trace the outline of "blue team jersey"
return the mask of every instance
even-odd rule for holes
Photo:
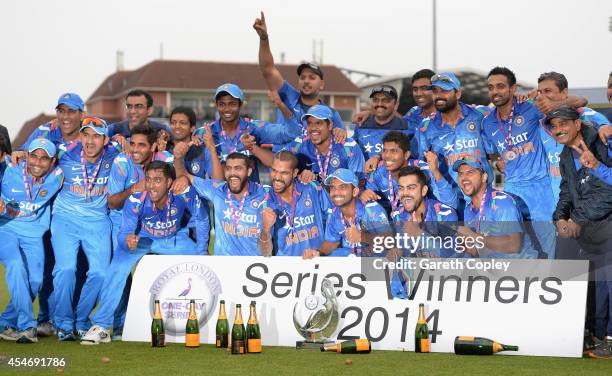
[[[240,139],[243,134],[247,132],[256,137],[256,144],[282,144],[287,143],[302,133],[295,117],[293,117],[284,124],[276,124],[258,120],[240,119],[237,131],[231,136],[225,132],[222,127],[220,119],[217,119],[210,127],[217,150],[221,162],[225,162],[227,156],[233,152],[239,152],[248,156],[256,162],[256,159],[249,150],[245,149]],[[205,127],[200,127],[194,131],[194,136],[202,138],[205,133]],[[259,177],[256,163],[251,178],[252,181],[259,181]]]
[[[413,166],[422,170],[426,175],[428,179],[428,185],[432,189],[428,192],[445,204],[455,208],[458,206],[458,200],[457,193],[450,183],[447,182],[443,176],[440,181],[436,181],[431,171],[427,162],[414,159],[407,160],[407,166]],[[389,180],[390,174],[386,167],[382,164],[376,170],[369,174],[367,179],[365,188],[377,192],[383,199],[379,203],[389,212],[391,212],[391,188],[389,185]],[[396,206],[399,206],[399,198],[397,181],[391,175],[391,184],[396,202]]]
[[[131,131],[129,127],[129,122],[126,120],[111,124],[108,126],[109,137],[112,137],[117,134],[122,135],[124,138],[129,139],[131,135]],[[147,124],[155,130],[158,131],[161,129],[165,130],[170,136],[171,132],[170,128],[168,125],[157,122],[148,119]]]
[[[437,154],[441,162],[440,170],[443,176],[455,186],[457,181],[457,173],[452,170],[452,165],[458,160],[466,156],[472,156],[480,159],[491,182],[493,177],[487,158],[487,152],[491,152],[490,147],[485,141],[482,131],[483,110],[487,107],[478,107],[474,108],[460,103],[462,117],[455,127],[442,123],[442,117],[439,111],[422,121],[419,135],[420,159],[424,159],[423,155],[425,151],[432,150]]]
[[[466,205],[464,212],[464,224],[476,232],[485,236],[506,236],[515,233],[522,233],[521,247],[519,253],[506,253],[484,249],[478,251],[481,258],[538,258],[537,250],[534,248],[528,234],[523,228],[522,216],[519,208],[511,195],[501,191],[495,190],[489,187],[487,191],[483,202],[484,208],[481,214],[480,209],[474,208],[471,203]]]
[[[203,178],[208,177],[212,177],[212,159],[209,150],[203,145],[192,145],[183,159],[186,170],[191,174]]]
[[[114,195],[122,192],[138,182],[144,179],[144,170],[142,166],[135,163],[129,154],[122,152],[114,159],[111,169],[107,187],[108,195]],[[169,163],[174,163],[173,155],[166,151],[154,153],[153,160],[163,161]],[[122,209],[111,209],[109,216],[112,222],[117,225],[121,224],[122,213]]]
[[[213,205],[215,213],[215,232],[214,255],[231,256],[256,256],[261,254],[257,243],[262,225],[261,212],[267,205],[270,195],[269,188],[252,182],[248,183],[248,195],[241,208],[241,201],[232,194],[228,194],[229,190],[226,182],[213,179],[206,180],[196,177],[192,183],[199,195],[209,200]]]
[[[564,146],[565,145],[557,143],[554,137],[550,133],[546,125],[541,125],[540,134],[548,158],[552,188],[555,200],[556,203],[559,197],[560,189],[561,177],[559,164],[560,160],[560,156]],[[609,120],[602,114],[587,107],[583,107],[578,109],[580,116],[580,120],[590,123],[598,129],[602,126],[611,124]]]
[[[357,229],[363,232],[382,234],[391,232],[391,228],[384,208],[376,202],[369,202],[364,205],[358,198],[356,201],[356,213],[355,218],[359,219],[356,224]],[[354,244],[348,241],[346,237],[346,231],[350,226],[343,217],[341,211],[338,207],[334,207],[328,217],[325,232],[324,240],[330,242],[340,242],[340,246],[345,249],[349,250],[350,255],[361,256],[372,256],[372,254],[368,254],[369,249],[362,244]]]
[[[418,106],[413,106],[402,118],[407,122],[409,131],[412,136],[411,143],[411,152],[415,157],[422,154],[422,152],[420,149],[418,133],[421,126],[422,121],[431,114],[423,113],[423,109]]]
[[[324,177],[329,175],[339,168],[346,168],[352,170],[359,178],[363,177],[363,171],[365,162],[364,157],[358,145],[352,138],[348,138],[341,144],[335,142],[332,137],[330,146],[331,150],[329,156],[318,153],[315,145],[305,136],[301,136],[296,138],[293,142],[284,145],[282,149],[291,151],[298,158],[300,170],[305,169],[310,170],[316,174],[321,184],[324,180]]]
[[[83,167],[81,161],[82,144],[78,142],[67,146],[61,145],[58,155],[58,164],[64,172],[63,186],[53,204],[53,215],[61,215],[73,217],[84,217],[94,219],[100,219],[108,216],[107,197],[107,185],[114,159],[121,152],[119,144],[112,143],[105,146],[102,154],[95,164],[85,161],[86,169],[86,174],[83,173]]]
[[[305,185],[295,179],[295,196],[294,205],[286,202],[272,191],[268,205],[275,210],[277,217],[273,230],[275,256],[301,256],[305,249],[319,249],[323,240],[327,212],[333,205],[326,190],[321,187],[318,183],[314,182]]]
[[[278,92],[279,96],[283,102],[294,114],[294,118],[301,119],[303,115],[307,113],[310,107],[302,103],[300,99],[300,92],[285,80]],[[344,129],[343,122],[338,112],[334,109],[330,107],[333,113],[332,126],[334,128],[339,128]],[[279,109],[276,109],[276,122],[281,124],[287,122],[287,120]],[[300,123],[300,133],[306,135],[307,119],[304,119],[304,121]],[[320,100],[319,104],[324,104]]]
[[[24,172],[26,168],[26,161],[21,161],[19,165],[12,165],[7,163],[7,167],[3,177],[0,191],[1,197],[5,204],[5,210],[0,216],[0,227],[11,230],[20,236],[39,237],[49,229],[50,219],[50,212],[49,205],[52,198],[62,186],[64,177],[62,170],[58,167],[53,167],[46,176],[36,181],[26,172],[26,179],[28,183],[29,193],[24,182]]]
[[[455,248],[451,242],[446,241],[440,242],[432,241],[436,237],[443,239],[448,236],[452,236],[452,225],[456,224],[458,220],[457,212],[453,208],[434,199],[426,198],[426,207],[423,221],[424,231],[424,237],[433,239],[429,241],[425,238],[416,250],[410,250],[413,256],[424,257],[455,257],[462,256],[462,253],[457,253]],[[392,219],[397,232],[403,235],[403,227],[405,223],[413,220],[411,214],[402,205],[398,211],[394,212]],[[445,227],[439,224],[443,222],[447,223]]]
[[[64,144],[68,145],[78,141],[70,141],[64,140],[61,130],[56,121],[54,120],[41,125],[35,129],[24,143],[20,148],[20,150],[27,150],[31,141],[37,138],[44,138],[49,140],[57,146]]]
[[[531,100],[522,103],[518,103],[514,100],[512,112],[508,119],[504,120],[500,117],[496,107],[483,119],[483,131],[491,147],[498,152],[505,162],[505,181],[509,183],[518,183],[526,181],[534,181],[543,179],[547,177],[549,167],[540,134],[540,122],[544,116],[538,109]]]
[[[175,195],[169,192],[168,201],[161,210],[151,202],[148,191],[131,194],[126,200],[122,213],[122,222],[118,238],[121,246],[125,246],[127,235],[136,234],[143,238],[148,238],[154,240],[168,240],[184,229],[183,224],[188,213],[199,222],[200,200],[194,188],[188,187],[181,195]],[[207,251],[207,234],[197,232],[197,252],[204,255]]]
[[[364,156],[365,161],[369,159],[373,156],[382,153],[383,144],[382,140],[386,133],[392,130],[396,130],[408,135],[412,141],[414,134],[414,130],[411,131],[408,127],[408,125],[404,119],[400,117],[395,117],[385,124],[378,124],[375,120],[374,116],[370,116],[364,121],[362,125],[356,125],[353,137],[360,147]],[[417,151],[413,149],[411,143],[411,150],[413,150],[416,156]]]

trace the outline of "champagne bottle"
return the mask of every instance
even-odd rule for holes
[[[454,344],[454,348],[455,354],[464,355],[490,355],[502,351],[518,351],[518,346],[504,345],[489,339],[480,337],[456,336]]]
[[[229,344],[229,325],[226,314],[225,305],[225,301],[220,299],[220,305],[219,314],[216,326],[216,348],[227,348]]]
[[[185,346],[191,348],[200,347],[200,337],[198,320],[197,318],[195,304],[195,300],[191,299],[190,302],[190,310],[188,319],[186,324],[185,337]]]
[[[165,347],[165,335],[162,316],[161,313],[160,302],[159,300],[155,300],[154,312],[154,316],[152,321],[151,328],[152,347]]]
[[[415,330],[415,352],[422,353],[428,353],[430,350],[430,345],[428,332],[428,328],[425,316],[424,304],[420,303],[419,306],[419,315]]]
[[[241,304],[237,304],[236,307],[235,320],[232,329],[232,333],[231,354],[245,354],[245,330],[242,317],[241,310]]]
[[[351,353],[370,353],[371,349],[371,342],[367,339],[356,339],[342,342],[334,344],[321,345],[321,351],[324,352]]]
[[[250,314],[246,329],[247,347],[247,353],[262,353],[261,336],[260,328],[259,326],[256,313],[256,304],[253,300],[250,305]]]

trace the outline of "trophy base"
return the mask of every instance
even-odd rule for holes
[[[301,341],[296,341],[296,349],[299,350],[312,350],[321,351],[321,346],[322,346],[327,344],[334,343],[329,341],[321,342]]]

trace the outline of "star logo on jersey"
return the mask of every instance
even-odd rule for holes
[[[372,145],[368,142],[364,147],[367,153],[371,153],[373,146],[374,145]]]
[[[76,185],[82,185],[83,181],[83,179],[79,176],[75,176],[77,177],[72,178],[72,182]]]
[[[503,150],[505,149],[505,143],[500,141],[499,140],[497,144],[500,149]]]
[[[454,145],[449,143],[448,141],[447,143],[443,148],[446,152],[451,153],[449,152],[454,152]]]
[[[467,129],[470,131],[474,132],[476,129],[476,123],[472,122],[469,122],[467,125]]]
[[[195,174],[196,174],[200,171],[200,167],[198,163],[196,162],[192,162],[191,165],[191,171]]]
[[[224,217],[224,219],[231,219],[232,210],[231,212],[230,208],[227,208],[227,209],[223,211]]]
[[[338,158],[334,156],[335,157],[331,158],[330,162],[331,166],[336,168],[337,167],[340,165],[340,161],[339,158]]]
[[[304,207],[309,208],[313,207],[312,206],[312,202],[310,198],[308,198],[304,200]]]
[[[524,125],[525,121],[524,117],[520,115],[518,116],[517,116],[514,122],[515,125],[519,127],[523,125]]]

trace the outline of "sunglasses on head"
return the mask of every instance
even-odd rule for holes
[[[438,81],[446,83],[453,84],[453,80],[448,76],[443,74],[437,74],[433,76],[432,75],[431,82],[433,83],[438,82]]]
[[[98,128],[107,128],[107,126],[106,122],[98,118],[92,117],[88,117],[83,119],[81,125],[84,126],[92,126]]]

